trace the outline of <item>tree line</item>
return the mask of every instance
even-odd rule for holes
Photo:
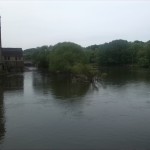
[[[106,43],[99,45],[93,45],[86,48],[91,54],[90,59],[91,63],[97,63],[98,65],[105,66],[111,66],[126,65],[144,67],[150,67],[150,41],[146,42],[139,41],[129,42],[125,40],[114,40],[114,41],[107,43]]]
[[[77,44],[71,42],[67,42],[59,43],[53,46],[45,46],[24,50],[24,56],[25,60],[31,60],[35,63],[41,68],[45,68],[52,72],[60,72],[81,73],[85,73],[89,75],[89,76],[94,73],[95,73],[95,70],[93,69],[93,65],[102,66],[136,66],[149,68],[150,66],[150,41],[146,42],[139,41],[129,42],[125,40],[115,40],[111,42],[98,45],[92,45],[87,47],[83,47]]]

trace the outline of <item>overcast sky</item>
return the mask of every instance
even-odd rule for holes
[[[6,0],[4,1],[0,1],[0,14],[2,18],[2,43],[3,47],[22,47],[23,49],[45,45],[53,45],[59,42],[68,41],[74,42],[83,46],[86,46],[94,44],[99,44],[111,41],[117,39],[124,39],[129,41],[133,41],[138,40],[146,41],[150,40],[150,1],[128,1],[130,0],[124,1],[120,0],[116,1],[112,0],[107,1],[89,0],[76,1],[70,0],[65,1],[61,0],[53,1],[48,0],[42,1],[38,1],[34,0],[30,1],[22,1]]]

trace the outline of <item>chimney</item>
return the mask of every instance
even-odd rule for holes
[[[0,50],[2,46],[1,37],[1,15],[0,17]]]
[[[1,39],[1,15],[0,17],[0,65],[1,63],[2,59],[2,55],[1,57],[2,54],[2,50]],[[1,65],[0,66],[0,71],[1,69]]]

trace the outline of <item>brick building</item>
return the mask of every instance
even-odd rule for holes
[[[1,32],[1,16],[0,18],[0,70],[13,71],[22,71],[24,67],[23,57],[23,53],[22,48],[4,48],[2,47]]]

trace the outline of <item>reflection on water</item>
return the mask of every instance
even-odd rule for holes
[[[35,95],[38,95],[42,101],[40,100],[41,103],[47,105],[51,103],[51,105],[56,105],[53,107],[56,107],[57,105],[56,111],[58,108],[60,112],[61,109],[61,113],[65,115],[69,114],[68,113],[73,115],[75,117],[81,118],[83,114],[82,109],[82,108],[84,105],[85,96],[86,96],[89,91],[90,87],[90,83],[86,82],[82,83],[78,82],[72,82],[72,80],[71,79],[66,77],[67,76],[50,76],[47,74],[42,74],[44,73],[37,74],[37,72],[34,72],[33,75],[33,84]],[[43,96],[40,96],[44,94],[44,98]],[[62,104],[63,106],[63,107],[61,106]]]
[[[51,90],[52,93],[54,97],[59,99],[66,100],[66,99],[71,100],[71,98],[76,98],[76,97],[80,98],[84,96],[88,91],[90,84],[91,83],[86,82],[82,83],[76,82],[72,82],[72,80],[67,78],[68,77],[60,76],[50,76],[52,77],[47,76],[44,74],[37,75],[37,73],[34,74],[33,83],[34,89],[40,91],[44,89]]]
[[[2,91],[13,90],[23,90],[23,83],[24,79],[22,74],[16,74],[12,75],[8,75],[7,77],[2,77],[0,78],[0,82],[1,88],[4,90]]]
[[[5,121],[6,121],[5,117],[5,113],[4,98],[4,93],[7,91],[14,90],[12,91],[16,90],[20,90],[21,89],[22,91],[23,87],[23,75],[12,75],[5,77],[1,77],[0,80],[0,144],[5,135],[6,130],[5,127]]]
[[[140,71],[136,70],[132,71],[112,68],[114,69],[104,69],[108,74],[107,78],[99,83],[95,83],[98,89],[94,89],[90,83],[81,83],[73,82],[65,77],[56,76],[52,76],[47,73],[43,73],[36,71],[32,71],[21,74],[9,76],[1,80],[0,81],[1,88],[0,89],[0,148],[7,149],[80,149],[150,149],[150,121],[149,117],[150,111],[150,80],[149,71],[145,70]]]
[[[0,90],[0,144],[4,136],[5,132],[5,124],[4,111],[4,106],[3,102],[4,104],[3,99],[3,93],[1,87]]]
[[[107,79],[107,81],[105,81],[109,84],[107,85],[111,84],[115,85],[124,86],[126,84],[130,83],[141,82],[150,83],[150,81],[149,70],[144,69],[138,70],[134,70],[124,69],[116,67],[112,68],[106,68],[102,70],[108,74]]]

